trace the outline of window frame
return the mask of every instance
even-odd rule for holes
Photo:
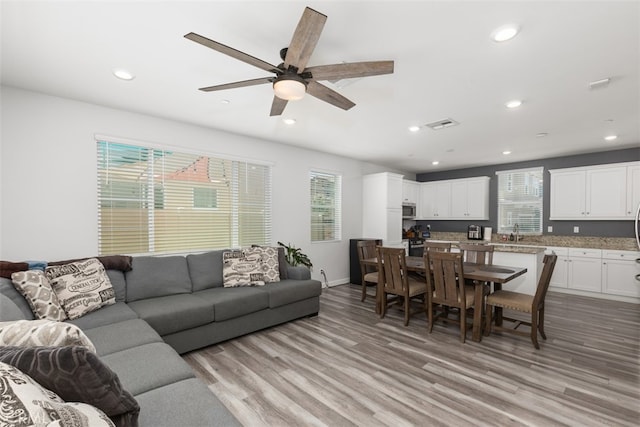
[[[543,235],[544,185],[544,167],[540,166],[500,171],[495,172],[498,178],[497,187],[497,219],[496,226],[498,234],[509,234],[514,232],[515,223],[519,225],[519,235]],[[523,229],[520,220],[514,220],[514,210],[507,211],[503,215],[503,208],[509,206],[518,207],[528,205],[534,207],[528,211],[532,220],[524,222],[529,225],[534,229],[529,231],[527,226]],[[505,189],[504,194],[516,198],[520,196],[521,200],[510,199],[506,200],[501,199],[501,179],[505,179],[504,185]],[[532,186],[525,174],[535,172],[539,178],[539,182]],[[526,189],[521,192],[516,191],[519,182],[522,182],[522,186]],[[527,216],[526,208],[519,217]],[[520,174],[524,175],[519,179],[514,176]],[[502,217],[506,214],[506,218]]]

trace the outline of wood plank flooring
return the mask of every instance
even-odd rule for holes
[[[548,292],[545,328],[548,340],[541,340],[541,349],[536,351],[528,338],[495,333],[478,343],[472,342],[470,330],[465,344],[459,343],[459,330],[456,324],[436,324],[432,334],[427,333],[425,316],[417,314],[405,328],[400,309],[392,308],[384,320],[375,315],[373,297],[360,303],[360,288],[351,284],[324,289],[319,316],[295,321],[186,354],[184,358],[237,418],[246,426],[515,426],[635,426],[640,424],[640,305],[601,300]]]

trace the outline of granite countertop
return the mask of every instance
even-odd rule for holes
[[[517,243],[510,241],[503,241],[499,239],[499,236],[494,234],[490,243],[496,245],[495,251],[531,253],[535,253],[548,247],[566,247],[617,250],[638,251],[635,238],[597,237],[587,236],[553,236],[549,235],[537,236],[523,236],[521,241]],[[466,233],[432,232],[430,241],[449,241],[455,243],[488,243],[488,242],[475,240],[471,241],[467,240]]]

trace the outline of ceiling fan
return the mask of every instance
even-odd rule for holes
[[[337,80],[394,73],[394,61],[374,61],[325,65],[307,67],[308,62],[316,46],[325,23],[328,17],[306,6],[289,46],[279,51],[283,62],[276,66],[245,53],[192,32],[183,36],[188,39],[276,75],[272,76],[200,88],[200,90],[207,92],[269,83],[273,83],[274,93],[270,116],[281,115],[289,101],[301,99],[306,93],[345,110],[352,108],[356,104],[337,92],[318,82],[320,80]]]

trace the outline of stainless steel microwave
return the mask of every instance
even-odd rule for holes
[[[402,215],[403,219],[415,219],[416,215],[416,204],[414,203],[408,203],[404,202],[402,206]]]

